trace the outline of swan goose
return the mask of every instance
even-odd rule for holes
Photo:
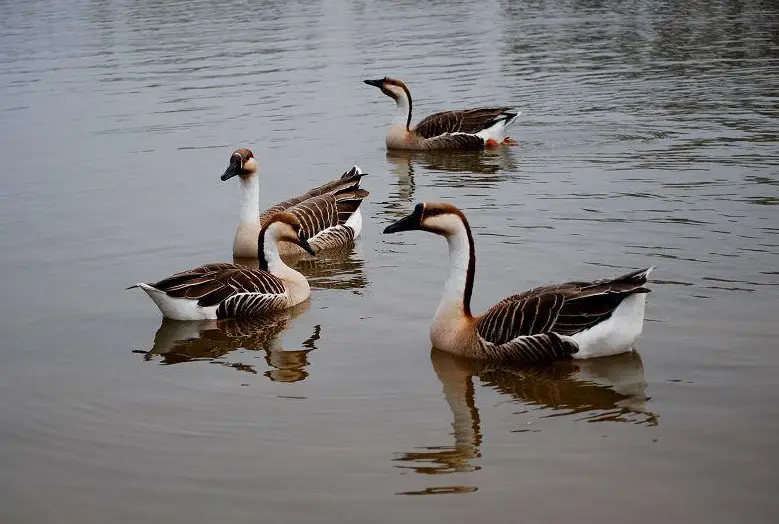
[[[366,175],[355,165],[339,178],[312,189],[303,194],[280,203],[259,214],[259,193],[258,162],[250,149],[242,148],[232,152],[230,163],[220,180],[225,181],[237,176],[241,184],[240,220],[234,237],[233,252],[235,257],[257,258],[257,236],[270,217],[285,210],[297,218],[315,253],[328,249],[346,245],[359,236],[362,226],[362,219],[359,208],[362,201],[369,193],[359,187],[361,177]],[[282,255],[300,255],[304,252],[298,245],[287,243],[279,247]]]
[[[310,287],[304,275],[284,264],[279,253],[279,242],[294,243],[313,256],[314,251],[307,241],[301,225],[291,213],[279,213],[268,219],[258,236],[257,245],[259,264],[259,270],[229,263],[212,263],[178,273],[152,284],[138,283],[128,288],[138,287],[147,293],[160,310],[164,317],[177,320],[208,320],[255,315],[288,309],[307,300],[310,294]]]
[[[387,133],[386,144],[388,149],[422,150],[435,149],[480,149],[497,146],[501,143],[514,143],[505,134],[506,130],[521,113],[509,107],[492,107],[440,112],[430,115],[411,128],[412,106],[412,99],[409,88],[400,80],[385,77],[377,80],[363,80],[366,84],[376,87],[396,102],[397,112]]]
[[[446,237],[449,247],[449,273],[444,292],[434,317],[430,335],[433,346],[456,355],[480,359],[521,361],[527,362],[565,358],[585,358],[609,355],[630,351],[643,328],[647,277],[654,268],[650,267],[614,278],[589,282],[572,282],[536,288],[504,299],[480,316],[472,316],[470,306],[475,270],[475,255],[473,239],[467,219],[461,210],[449,203],[418,203],[412,213],[387,227],[384,234],[418,229]]]

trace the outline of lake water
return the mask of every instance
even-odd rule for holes
[[[779,7],[775,2],[743,1],[383,2],[71,1],[0,2],[0,274],[4,275],[0,305],[0,519],[5,523],[80,522],[560,522],[776,522],[779,416]],[[526,369],[479,366],[431,350],[427,331],[443,285],[447,251],[443,240],[422,233],[382,236],[382,228],[422,200],[448,200],[466,211],[474,231],[478,259],[473,307],[479,312],[510,293],[545,283],[604,277],[655,264],[643,336],[634,355]],[[301,264],[313,287],[311,302],[265,323],[231,323],[225,328],[164,322],[146,296],[125,286],[212,261],[230,261],[238,198],[238,184],[218,181],[234,148],[250,147],[260,159],[263,207],[329,180],[356,163],[367,172],[364,233],[353,249]],[[391,101],[361,81],[388,75],[406,80],[414,96],[415,120],[437,110],[506,103],[524,111],[512,133],[520,146],[479,154],[387,154],[383,136],[394,111]]]

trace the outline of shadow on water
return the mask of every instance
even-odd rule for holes
[[[639,354],[634,352],[598,359],[578,361],[562,361],[530,366],[519,366],[503,363],[492,363],[460,358],[433,348],[430,355],[434,370],[443,387],[443,392],[453,416],[453,444],[423,447],[416,451],[400,453],[393,460],[398,468],[411,469],[420,474],[435,475],[478,471],[481,467],[470,462],[481,457],[480,447],[483,439],[478,408],[476,404],[473,377],[477,377],[482,383],[526,407],[518,415],[538,410],[549,411],[539,418],[575,416],[576,420],[590,422],[620,422],[651,426],[658,425],[658,416],[645,408],[647,400],[642,360]],[[413,495],[474,492],[477,486],[457,486],[429,487],[423,490],[397,493],[404,495]],[[523,428],[512,431],[518,433],[541,430]]]
[[[145,361],[159,360],[161,364],[168,365],[198,361],[204,361],[229,367],[253,374],[258,373],[254,365],[243,362],[229,361],[227,356],[241,349],[241,355],[256,358],[253,352],[265,351],[265,362],[270,368],[262,374],[274,382],[296,382],[307,378],[308,353],[316,348],[315,342],[320,339],[321,329],[319,325],[313,326],[311,336],[301,343],[301,349],[285,350],[279,346],[279,337],[288,326],[289,321],[305,312],[310,306],[310,301],[287,310],[253,318],[212,320],[208,321],[180,321],[163,319],[155,335],[151,350],[133,350],[143,355]]]

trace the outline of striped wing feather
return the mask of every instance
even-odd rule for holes
[[[485,140],[475,134],[459,133],[445,133],[425,140],[425,147],[432,149],[482,149],[485,144]]]
[[[220,316],[219,311],[224,307],[232,307],[247,306],[248,310],[238,309],[241,314],[251,314],[262,311],[263,305],[276,305],[279,300],[284,301],[285,289],[282,280],[267,272],[227,263],[216,263],[198,267],[188,271],[178,273],[151,285],[172,297],[198,300],[198,306],[205,307],[220,305],[216,315]],[[257,300],[249,300],[248,294]]]
[[[279,294],[241,293],[236,293],[226,299],[220,303],[217,309],[217,316],[220,318],[226,318],[260,314],[278,310],[284,308],[286,301],[285,295]]]
[[[363,199],[369,195],[368,191],[359,188],[360,178],[364,175],[353,168],[338,179],[313,189],[303,195],[287,200],[272,207],[261,215],[260,219],[262,226],[275,214],[282,211],[289,212],[297,218],[307,238],[313,239],[323,232],[329,240],[325,241],[324,237],[313,241],[312,246],[317,251],[326,248],[343,244],[343,241],[333,244],[338,238],[351,236],[347,241],[354,238],[354,232],[350,227],[343,231],[336,226],[342,226],[359,207]],[[328,233],[334,227],[337,232]]]
[[[339,225],[321,231],[313,238],[308,242],[317,253],[322,250],[327,249],[331,249],[349,245],[355,239],[355,233],[354,229],[348,226]]]
[[[449,133],[461,133],[474,134],[490,127],[501,120],[506,120],[517,115],[510,111],[510,107],[493,107],[491,108],[479,108],[467,110],[447,111],[433,114],[420,121],[414,128],[414,132],[425,138],[430,138]]]
[[[532,361],[542,358],[555,358],[578,351],[575,345],[558,335],[573,335],[608,319],[624,298],[632,294],[648,292],[643,286],[646,282],[647,268],[612,279],[589,282],[572,282],[551,286],[540,287],[506,298],[494,306],[478,319],[476,327],[486,352],[495,358],[511,358]]]
[[[277,213],[284,211],[289,211],[292,207],[302,203],[312,198],[324,195],[333,194],[346,190],[358,190],[361,177],[365,175],[359,171],[354,167],[346,172],[338,179],[326,183],[310,190],[299,196],[288,199],[273,206],[261,214],[260,220],[263,225],[272,216]]]

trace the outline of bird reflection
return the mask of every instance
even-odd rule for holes
[[[394,216],[400,216],[406,213],[407,204],[413,201],[416,188],[415,179],[415,168],[412,160],[414,152],[408,151],[388,150],[386,156],[387,159],[392,166],[390,171],[398,176],[395,186],[395,192],[390,194],[390,200],[388,203],[388,210]]]
[[[353,242],[347,245],[322,252],[315,257],[307,255],[294,255],[290,257],[284,257],[285,262],[289,264],[304,275],[312,288],[351,290],[356,293],[367,286],[368,282],[364,270],[364,261],[355,250],[355,246]],[[258,269],[259,263],[257,259],[234,257],[233,262],[236,264]]]
[[[387,152],[386,159],[395,167],[391,170],[399,176],[399,187],[403,187],[404,180],[409,180],[410,186],[406,200],[410,201],[413,197],[414,167],[418,166],[437,174],[431,185],[460,186],[469,186],[475,184],[487,184],[492,185],[505,180],[504,172],[516,171],[517,165],[513,148],[506,146],[494,150],[476,151],[442,151],[438,150],[418,151],[391,150]],[[399,191],[399,197],[406,196]]]
[[[386,156],[391,172],[397,175],[397,182],[390,193],[388,201],[384,203],[384,213],[390,217],[398,218],[407,214],[408,205],[413,201],[416,189],[415,177],[419,167],[430,172],[429,185],[436,187],[491,187],[507,179],[505,173],[516,172],[517,166],[512,148],[505,146],[495,150],[477,151],[420,151],[388,150]]]
[[[471,464],[472,460],[480,457],[480,447],[482,440],[479,411],[475,401],[475,392],[472,377],[478,377],[481,382],[533,410],[549,411],[540,418],[571,416],[589,422],[623,422],[653,426],[658,424],[658,416],[644,408],[647,401],[641,356],[634,352],[600,359],[560,361],[531,366],[522,366],[465,359],[434,349],[430,353],[434,370],[443,387],[443,392],[452,412],[454,444],[425,447],[418,450],[399,454],[393,460],[398,467],[412,469],[419,474],[432,475],[477,471],[481,467]],[[459,492],[476,490],[473,486],[451,486],[442,488],[428,488],[422,491],[406,492],[401,494],[423,494],[455,491]]]
[[[257,375],[256,366],[240,362],[225,361],[226,356],[237,349],[265,352],[265,361],[269,368],[263,375],[273,381],[284,382],[296,382],[307,378],[308,353],[316,348],[315,342],[320,339],[321,329],[319,325],[314,326],[312,335],[301,344],[302,349],[285,350],[279,346],[279,336],[287,327],[289,321],[304,312],[310,306],[308,301],[287,310],[252,318],[214,320],[198,322],[164,319],[156,332],[152,349],[133,351],[143,354],[146,361],[160,359],[161,363],[168,365],[194,361],[205,361],[219,364]]]

